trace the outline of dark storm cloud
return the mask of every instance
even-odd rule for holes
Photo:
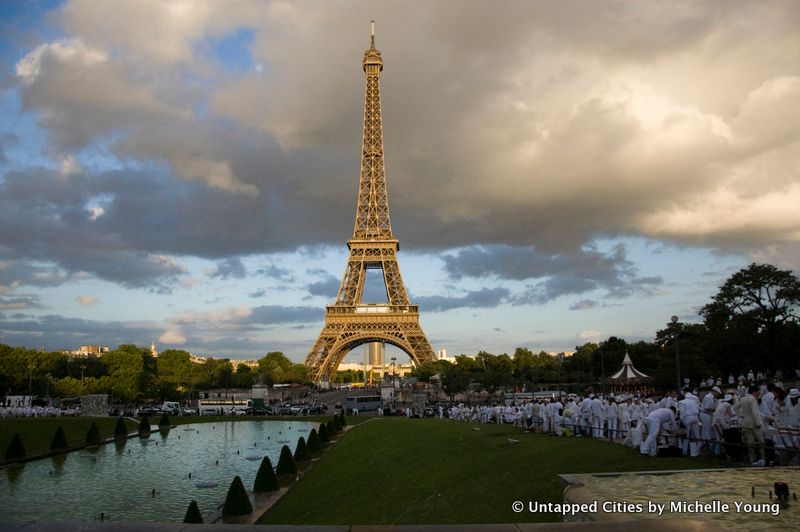
[[[421,311],[428,312],[442,312],[459,308],[491,308],[496,307],[508,299],[510,294],[508,289],[501,287],[495,287],[493,288],[485,288],[474,291],[469,291],[462,296],[418,296],[413,298],[414,303],[418,305]]]
[[[322,272],[326,275],[322,280],[309,283],[307,287],[309,293],[313,296],[320,296],[329,299],[335,298],[337,296],[341,281],[332,275]]]
[[[241,320],[244,323],[256,325],[271,325],[289,323],[308,323],[322,321],[324,318],[324,310],[316,307],[288,306],[267,305],[263,306],[253,307],[251,315]]]
[[[0,189],[0,243],[15,261],[49,263],[69,274],[84,271],[125,286],[168,290],[184,271],[172,254],[218,259],[340,243],[348,237],[355,208],[363,92],[361,55],[368,42],[368,19],[375,16],[385,64],[382,84],[388,182],[395,233],[407,247],[438,252],[481,243],[486,247],[456,251],[446,264],[454,278],[488,275],[503,279],[546,279],[527,295],[532,302],[600,288],[620,297],[659,284],[638,280],[623,258],[585,250],[586,243],[603,236],[640,235],[718,247],[755,249],[795,241],[799,226],[794,151],[800,132],[796,34],[799,15],[794,2],[770,2],[768,10],[748,2],[666,3],[504,2],[501,9],[484,2],[380,3],[365,17],[362,3],[314,3],[265,9],[261,2],[217,3],[177,16],[167,5],[73,1],[58,12],[66,38],[32,47],[16,67],[15,91],[48,136],[47,152],[58,159],[105,143],[123,170],[68,173],[29,168],[7,175]],[[268,74],[227,70],[199,44],[243,27],[254,30],[252,59],[267,66]],[[330,297],[332,282],[310,285],[309,292]]]
[[[6,297],[0,296],[0,310],[13,310],[35,308],[43,308],[40,302],[40,298],[37,296],[26,296],[18,295],[15,297]]]
[[[210,276],[214,278],[225,279],[231,278],[238,279],[243,279],[247,274],[246,270],[240,259],[233,257],[219,262],[215,271]]]
[[[294,277],[290,269],[281,267],[271,263],[270,263],[256,270],[256,274],[272,278],[285,283],[289,283],[294,281]]]
[[[145,322],[124,322],[88,320],[71,318],[55,315],[46,315],[40,317],[17,315],[12,319],[0,318],[0,331],[3,337],[1,342],[10,345],[42,346],[49,350],[68,349],[76,349],[79,345],[88,343],[114,346],[126,343],[148,344],[161,330],[153,323]],[[42,331],[48,333],[43,336]]]

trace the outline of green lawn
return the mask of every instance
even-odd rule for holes
[[[525,433],[508,426],[482,425],[435,419],[378,418],[349,431],[280,502],[259,521],[271,524],[445,524],[559,521],[561,516],[556,514],[516,514],[510,509],[513,501],[561,502],[565,483],[556,475],[564,473],[580,473],[725,467],[725,462],[711,459],[651,458],[643,456],[636,450],[587,438],[561,438]],[[519,443],[510,445],[507,438],[519,439]]]

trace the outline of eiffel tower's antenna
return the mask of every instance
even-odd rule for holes
[[[348,241],[349,257],[343,279],[334,305],[327,307],[324,327],[304,362],[316,382],[334,375],[341,361],[348,352],[361,345],[373,342],[383,342],[392,344],[406,352],[416,364],[435,360],[435,355],[419,323],[419,308],[410,303],[400,272],[397,257],[399,242],[392,233],[386,180],[380,90],[380,77],[383,67],[381,52],[375,48],[375,25],[371,21],[371,47],[364,52],[365,91],[364,120],[358,194],[353,237]],[[362,300],[367,269],[382,269],[388,304],[364,304]]]

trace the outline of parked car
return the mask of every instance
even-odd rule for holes
[[[260,406],[254,406],[246,409],[245,411],[247,415],[265,416],[271,413],[266,407]]]

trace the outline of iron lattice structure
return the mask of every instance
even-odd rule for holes
[[[385,170],[380,91],[380,75],[383,69],[381,54],[375,47],[374,22],[370,48],[364,53],[363,66],[366,79],[363,136],[358,197],[353,237],[348,241],[349,257],[343,279],[334,305],[326,307],[325,326],[308,355],[305,363],[316,382],[333,376],[343,358],[351,350],[367,342],[385,342],[396,346],[406,352],[416,364],[435,360],[435,356],[419,323],[419,308],[410,303],[397,260],[399,241],[394,237],[391,227]],[[361,304],[367,269],[382,269],[388,304]]]

